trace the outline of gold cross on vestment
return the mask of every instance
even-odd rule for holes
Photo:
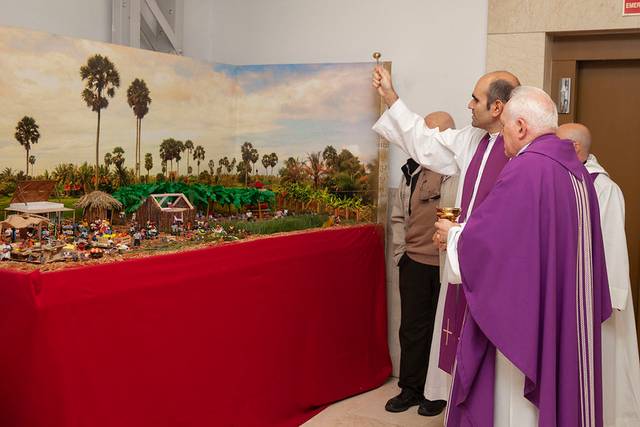
[[[442,331],[446,334],[445,339],[445,346],[448,345],[449,334],[450,335],[454,334],[453,333],[452,331],[448,330],[450,327],[450,320],[448,317],[446,328],[442,328],[444,329]]]

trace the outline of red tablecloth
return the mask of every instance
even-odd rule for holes
[[[391,372],[387,343],[384,257],[381,229],[373,225],[276,237],[182,253],[46,273],[23,273],[0,270],[0,427],[255,426],[295,426],[305,421],[327,404],[381,385]]]

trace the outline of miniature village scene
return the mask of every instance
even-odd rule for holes
[[[323,203],[317,198],[299,201],[303,187],[291,185],[295,198],[263,188],[235,189],[218,188],[217,196],[226,195],[230,205],[225,209],[219,204],[217,210],[208,202],[209,212],[196,209],[184,193],[156,193],[140,199],[128,213],[123,203],[107,193],[97,190],[80,197],[74,205],[80,215],[76,219],[76,210],[55,202],[45,200],[56,185],[55,181],[32,180],[18,183],[15,195],[5,210],[5,219],[0,222],[0,259],[3,267],[23,269],[27,263],[33,268],[52,270],[85,263],[108,262],[165,252],[177,252],[225,242],[231,242],[263,235],[314,228],[323,228],[368,221],[372,212],[361,205],[354,208],[335,206],[339,203]],[[235,193],[244,193],[245,199],[256,201],[242,208],[232,208],[234,199],[237,204],[242,197]],[[169,183],[163,187],[177,187]]]
[[[380,169],[378,140],[370,126],[379,116],[379,102],[369,84],[370,64],[228,66],[16,29],[0,29],[0,40],[7,46],[31,46],[32,51],[21,49],[10,53],[18,59],[3,71],[8,77],[0,82],[0,91],[10,94],[13,102],[0,107],[0,150],[0,268],[36,268],[44,270],[183,250],[281,233],[375,221]],[[51,58],[49,45],[66,46],[64,57]],[[323,97],[317,98],[317,87],[323,87]],[[283,100],[273,100],[276,92]]]

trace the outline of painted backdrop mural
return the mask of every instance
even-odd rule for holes
[[[337,193],[364,194],[376,187],[377,161],[377,138],[369,128],[379,115],[377,98],[370,86],[371,63],[341,64],[236,66],[206,63],[182,57],[12,28],[0,28],[0,172],[2,176],[1,192],[10,194],[10,177],[54,178],[67,185],[67,190],[82,192],[93,188],[96,172],[96,154],[101,185],[113,188],[138,181],[165,179],[201,180],[212,184],[247,185],[258,179],[268,182],[303,182],[316,187],[328,187]]]

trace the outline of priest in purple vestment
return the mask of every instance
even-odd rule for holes
[[[449,249],[457,253],[463,289],[468,305],[456,357],[453,385],[446,420],[447,426],[602,426],[601,323],[612,314],[600,225],[597,196],[588,172],[575,155],[572,142],[556,137],[557,111],[554,103],[541,89],[521,86],[514,91],[501,118],[506,153],[511,159],[502,171],[490,193],[463,227],[438,221],[439,236],[447,235]],[[512,392],[505,398],[505,388]]]

